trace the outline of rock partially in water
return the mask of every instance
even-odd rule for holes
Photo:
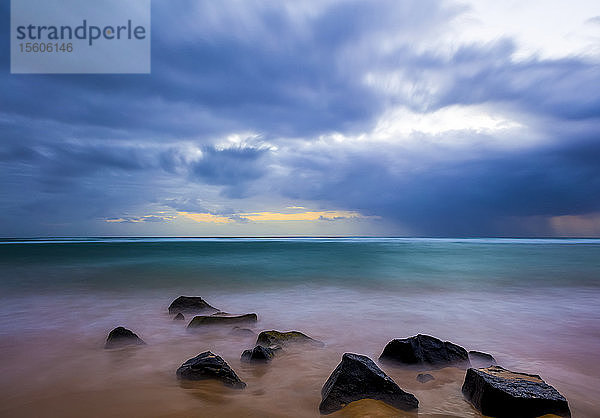
[[[462,388],[462,391],[466,398],[484,415],[495,417],[536,417],[548,414],[553,414],[561,416],[571,416],[567,400],[554,388],[543,381],[540,376],[514,372],[505,369],[499,366],[493,366],[481,369],[468,368]]]
[[[471,365],[475,368],[486,368],[497,364],[496,360],[492,355],[485,353],[472,350],[468,352]]]
[[[462,367],[466,368],[470,365],[467,351],[462,347],[447,341],[445,342],[431,336],[421,334],[409,338],[399,339],[394,339],[387,344],[379,358],[380,361],[388,361],[409,366],[415,366],[419,368],[433,369],[451,366]]]
[[[243,328],[238,326],[235,326],[231,329],[230,334],[242,337],[253,337],[256,335],[255,332],[248,328]]]
[[[219,311],[204,300],[200,297],[195,296],[191,297],[187,296],[180,296],[172,302],[168,309],[170,314],[183,313],[211,313]]]
[[[425,383],[427,382],[435,379],[431,374],[427,374],[419,373],[415,379],[421,383]]]
[[[181,313],[177,313],[177,315],[172,319],[177,320],[185,320],[185,318],[183,314]]]
[[[104,348],[109,349],[114,348],[118,348],[130,345],[145,345],[145,343],[138,335],[127,329],[123,327],[117,327],[110,332],[107,338]]]
[[[274,356],[274,350],[270,348],[257,345],[253,349],[249,349],[244,351],[241,356],[241,360],[247,362],[261,362],[265,363],[271,361]]]
[[[418,399],[411,394],[404,391],[371,360],[367,356],[349,353],[344,353],[341,362],[332,373],[322,388],[322,401],[319,407],[321,414],[330,414],[342,408],[351,402],[363,399],[372,399],[382,401],[396,408],[404,410],[412,410],[418,407]]]
[[[195,328],[210,325],[229,325],[247,323],[253,323],[257,322],[257,316],[254,312],[249,314],[239,315],[221,314],[215,315],[211,315],[203,316],[205,315],[196,316],[191,320],[187,327],[190,328]]]
[[[318,347],[323,347],[325,343],[314,339],[300,332],[296,331],[281,332],[274,330],[262,331],[258,336],[257,341],[257,345],[260,345],[268,347],[273,346],[279,346],[283,347],[290,344],[303,344]]]
[[[242,389],[246,387],[246,383],[244,383],[224,360],[220,356],[216,355],[209,351],[206,351],[193,358],[189,359],[177,369],[176,374],[179,379],[199,381],[197,380],[215,379],[220,381],[225,385],[237,389]]]

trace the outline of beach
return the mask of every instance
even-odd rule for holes
[[[438,239],[359,238],[185,239],[108,239],[4,240],[0,245],[0,417],[150,416],[163,417],[209,416],[226,417],[318,417],[321,388],[346,351],[365,355],[376,361],[388,341],[423,333],[492,355],[506,369],[538,374],[567,398],[573,417],[592,417],[600,414],[600,240]],[[230,313],[257,313],[259,322],[249,326],[256,335],[263,330],[299,330],[325,343],[323,348],[291,347],[268,364],[241,363],[240,352],[255,345],[256,337],[231,334],[230,328],[213,327],[190,333],[186,321],[175,321],[166,308],[179,295],[201,296],[214,307]],[[423,384],[416,381],[416,372],[391,365],[378,364],[403,389],[419,398],[419,417],[476,417],[481,416],[462,396],[464,369],[450,367],[430,372],[436,379]],[[221,356],[248,385],[244,390],[233,390],[213,381],[185,382],[177,379],[174,372],[186,360],[208,350]],[[398,411],[381,402],[365,400],[351,404],[331,416],[414,416],[418,413]],[[148,345],[112,350],[103,349],[109,330],[121,325],[137,333]]]

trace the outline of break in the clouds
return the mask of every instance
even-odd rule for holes
[[[541,2],[367,1],[272,2],[260,1],[173,1],[152,3],[152,75],[9,75],[9,50],[1,49],[0,104],[0,236],[89,235],[406,235],[449,236],[600,236],[600,4],[591,1]],[[1,35],[8,39],[9,6],[3,2]]]

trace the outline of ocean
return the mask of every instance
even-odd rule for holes
[[[321,386],[346,352],[365,354],[375,361],[389,340],[424,333],[493,355],[505,369],[539,374],[568,399],[574,417],[600,416],[600,240],[586,239],[248,238],[76,238],[68,239],[0,240],[0,417],[148,416],[153,417],[317,417]],[[219,309],[234,313],[257,313],[259,320],[252,328],[255,333],[269,329],[301,331],[327,344],[323,349],[292,348],[265,366],[240,363],[240,352],[253,346],[256,337],[233,335],[217,328],[194,334],[185,330],[187,321],[173,321],[166,308],[179,295],[200,296]],[[415,380],[416,372],[385,365],[380,365],[402,388],[420,399],[419,417],[480,417],[461,395],[464,370],[448,368],[431,372],[436,379],[423,385]],[[183,383],[175,378],[175,369],[188,359],[208,349],[222,356],[248,385],[244,391],[233,391],[215,382]],[[379,401],[360,401],[331,416],[417,416],[394,410]],[[117,350],[102,349],[108,332],[119,324],[136,332],[148,345]]]

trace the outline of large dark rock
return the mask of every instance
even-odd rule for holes
[[[219,311],[209,304],[200,297],[196,297],[180,296],[172,302],[168,309],[170,314],[183,313],[211,313]]]
[[[445,367],[449,366],[466,367],[470,365],[467,351],[463,348],[450,342],[445,342],[431,336],[419,334],[413,337],[402,339],[394,339],[387,344],[379,358],[382,361],[389,361],[405,365],[414,366],[432,369]]]
[[[193,358],[189,359],[177,369],[176,374],[179,379],[192,380],[199,380],[214,379],[219,380],[225,385],[237,389],[242,389],[246,387],[246,383],[244,383],[224,360],[220,356],[216,355],[209,351],[206,351]]]
[[[472,350],[468,352],[470,362],[473,368],[484,368],[492,366],[497,364],[495,359],[492,355],[485,353]]]
[[[250,314],[240,315],[234,315],[224,314],[201,316],[196,316],[192,319],[188,325],[188,328],[195,328],[204,326],[209,325],[230,325],[246,323],[252,323],[257,322],[257,316],[254,312]]]
[[[104,348],[109,349],[114,348],[118,348],[130,345],[144,345],[145,343],[138,335],[127,329],[123,327],[117,327],[110,332],[107,338]]]
[[[247,362],[270,362],[274,355],[274,350],[270,348],[257,345],[253,349],[249,349],[244,351],[241,356],[241,360]]]
[[[462,388],[463,395],[484,415],[495,417],[536,417],[548,414],[553,414],[561,416],[571,416],[567,400],[554,388],[543,381],[540,376],[521,373],[512,372],[499,366],[493,366],[488,368],[478,369],[468,368]]]
[[[319,407],[321,414],[330,414],[342,408],[351,402],[363,399],[372,399],[382,401],[396,408],[404,410],[411,410],[418,407],[418,400],[412,394],[405,392],[370,359],[366,356],[349,353],[344,353],[341,362],[332,373],[322,388],[322,401]]]
[[[314,339],[300,332],[296,331],[281,332],[274,330],[263,331],[258,335],[257,344],[268,347],[273,346],[285,346],[291,344],[302,344],[311,345],[317,347],[323,347],[325,343]]]

